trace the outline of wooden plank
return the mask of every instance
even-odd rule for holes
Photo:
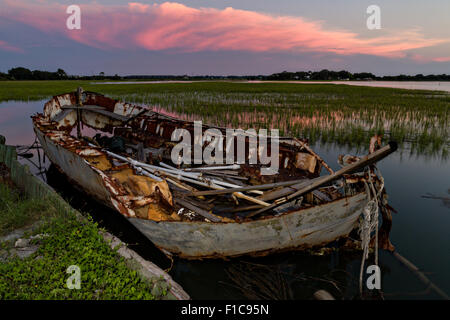
[[[70,109],[68,110],[72,109],[89,110],[105,110],[105,108],[100,106],[94,105],[85,105],[81,106],[73,105],[64,105],[66,106],[61,106],[61,109],[65,109],[63,110]]]
[[[102,107],[93,105],[88,105],[79,107],[75,105],[67,105],[60,108],[67,110],[73,110],[88,111],[93,112],[104,115],[111,118],[125,122],[130,120],[130,117],[123,116],[106,110]]]
[[[205,210],[202,209],[197,207],[185,200],[177,198],[175,201],[179,204],[188,209],[189,209],[213,222],[221,222],[222,220],[216,216],[211,214]]]
[[[103,110],[97,109],[99,110],[94,109],[92,110],[88,110],[88,111],[97,113],[120,121],[125,121],[125,122],[129,120],[129,117],[126,117],[109,111]]]
[[[322,201],[327,202],[331,201],[332,199],[326,194],[318,190],[314,190],[313,192],[312,190],[312,194],[317,198]]]
[[[63,119],[70,113],[74,110],[70,109],[64,109],[63,111],[55,115],[51,120],[54,121],[58,122]]]
[[[258,198],[265,201],[277,199],[281,197],[285,196],[319,179],[321,178],[319,176],[318,178],[312,179],[302,179],[300,183],[280,189],[266,192]]]
[[[290,186],[298,184],[304,182],[304,179],[301,179],[297,180],[293,180],[267,184],[257,185],[244,187],[215,190],[211,190],[195,192],[188,195],[193,196],[210,195],[227,194],[237,192],[257,190],[273,189],[274,188],[285,186]]]

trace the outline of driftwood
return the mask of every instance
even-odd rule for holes
[[[417,267],[411,262],[397,252],[394,251],[392,254],[398,260],[412,272],[429,288],[433,290],[440,296],[444,299],[446,300],[450,300],[450,297],[432,282],[431,281],[428,277],[426,277],[424,273],[420,271],[418,267]]]

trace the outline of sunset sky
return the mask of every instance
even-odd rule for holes
[[[60,67],[70,74],[97,74],[102,71],[108,74],[185,74],[194,75],[207,74],[222,75],[269,74],[286,70],[292,71],[329,69],[356,72],[368,71],[377,75],[450,73],[450,0],[421,1],[417,0],[343,0],[339,1],[325,0],[180,0],[175,2],[140,0],[131,1],[75,0],[0,0],[0,71],[4,72],[16,66],[53,71]],[[66,26],[68,15],[65,10],[71,3],[81,7],[81,30],[68,30]],[[376,4],[381,8],[381,30],[369,30],[366,25],[368,6]]]

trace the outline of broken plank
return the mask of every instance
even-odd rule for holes
[[[65,109],[70,109],[84,111],[88,111],[97,113],[117,120],[126,122],[131,118],[129,117],[123,116],[116,113],[105,110],[103,107],[93,105],[79,106],[81,107],[74,105],[67,105],[60,108]]]
[[[61,112],[60,112],[54,116],[51,120],[54,121],[58,122],[65,118],[65,117],[74,110],[71,109],[66,109]]]
[[[192,204],[187,201],[183,200],[178,198],[178,199],[175,200],[178,204],[186,208],[191,210],[209,220],[213,222],[221,222],[222,220],[218,217],[214,215],[203,209],[199,208]]]
[[[72,109],[89,110],[105,110],[105,108],[100,106],[92,105],[85,105],[81,106],[73,105],[65,105],[60,107],[62,108],[60,109]]]

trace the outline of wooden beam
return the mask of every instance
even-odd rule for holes
[[[61,106],[62,109],[71,109],[79,111],[88,111],[93,112],[104,115],[113,119],[121,121],[126,122],[130,120],[130,117],[123,116],[116,113],[105,110],[105,108],[99,106],[93,105],[85,105],[81,106],[71,105]]]
[[[73,111],[73,109],[64,109],[63,111],[55,115],[52,119],[52,121],[54,121],[58,122],[66,117],[69,113]]]
[[[105,110],[105,108],[100,106],[94,105],[84,105],[80,106],[74,105],[65,105],[60,107],[62,108],[60,109],[72,109],[89,110]]]
[[[176,203],[186,208],[191,210],[207,219],[213,222],[221,222],[222,220],[218,217],[214,215],[203,209],[199,208],[185,200],[177,198],[176,200],[175,198]]]
[[[279,187],[288,186],[292,186],[301,183],[305,181],[305,179],[300,179],[298,180],[293,180],[267,184],[258,185],[243,187],[236,188],[232,188],[217,190],[211,190],[195,192],[187,195],[191,196],[210,195],[227,194],[237,192],[247,191],[260,190],[271,189]]]

